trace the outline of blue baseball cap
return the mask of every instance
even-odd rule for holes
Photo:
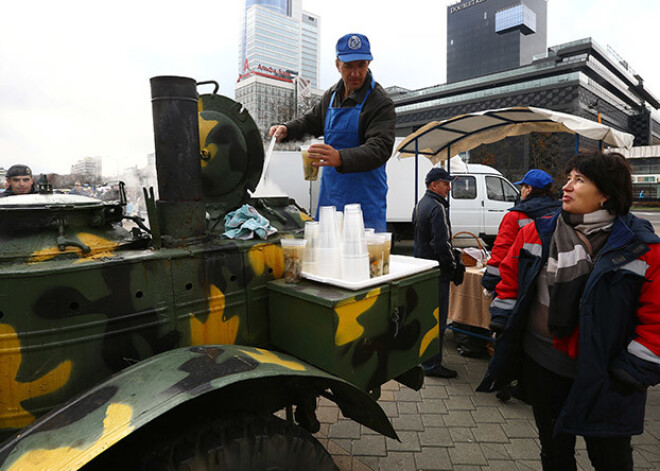
[[[349,62],[361,60],[373,60],[370,50],[370,44],[368,38],[364,35],[357,33],[350,33],[338,39],[336,46],[336,56],[343,62]]]
[[[443,168],[433,167],[427,174],[425,178],[425,182],[427,186],[432,182],[439,180],[443,180],[445,181],[452,182],[456,177],[452,175]]]
[[[535,188],[543,189],[552,184],[553,180],[551,176],[543,170],[537,169],[532,169],[526,173],[522,180],[513,183],[517,185],[521,184],[525,184]]]

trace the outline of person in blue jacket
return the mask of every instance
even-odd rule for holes
[[[387,183],[385,164],[392,154],[395,135],[396,116],[393,102],[382,87],[374,79],[368,67],[373,58],[368,38],[364,34],[352,33],[340,38],[336,45],[336,66],[341,78],[334,86],[325,92],[320,102],[302,117],[283,124],[272,126],[269,132],[271,137],[275,135],[279,142],[301,140],[307,136],[324,137],[324,143],[310,146],[308,155],[315,160],[314,166],[323,167],[318,206],[334,206],[341,212],[346,204],[360,203],[364,217],[365,227],[374,227],[378,233],[386,230],[386,207]]]
[[[494,354],[478,391],[499,391],[515,379],[521,382],[523,392],[532,405],[541,445],[541,463],[544,471],[576,471],[575,448],[576,434],[584,437],[590,461],[596,471],[633,471],[631,436],[643,433],[647,389],[660,381],[660,241],[649,222],[631,214],[632,192],[630,169],[622,154],[597,152],[575,156],[567,165],[568,180],[563,187],[562,211],[552,216],[538,219],[522,228],[507,255],[500,265],[501,280],[496,289],[497,296],[491,304],[491,330],[497,334]]]

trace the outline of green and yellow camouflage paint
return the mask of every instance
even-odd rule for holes
[[[201,95],[195,105],[198,113],[201,180],[206,220],[202,235],[178,238],[159,231],[159,207],[152,203],[151,234],[138,228],[128,230],[121,226],[123,204],[67,195],[40,194],[0,198],[0,433],[9,438],[0,447],[0,470],[77,469],[112,446],[176,407],[191,407],[213,397],[213,413],[222,414],[225,391],[252,400],[249,404],[232,404],[234,408],[273,413],[275,408],[306,404],[330,390],[346,415],[387,436],[397,437],[388,420],[371,395],[377,396],[380,385],[409,371],[437,350],[437,269],[354,293],[316,283],[284,284],[280,236],[300,236],[307,216],[290,198],[251,199],[248,193],[259,180],[263,164],[263,142],[253,121],[237,102],[215,95]],[[279,231],[267,240],[230,240],[223,238],[225,214],[247,202],[256,207]],[[259,401],[260,384],[278,384],[278,396]],[[178,213],[168,207],[168,218]]]

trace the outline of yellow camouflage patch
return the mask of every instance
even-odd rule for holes
[[[63,447],[52,449],[40,449],[28,451],[14,462],[8,470],[12,471],[71,470],[78,469],[111,446],[130,434],[133,429],[130,423],[132,415],[132,409],[129,405],[115,403],[108,406],[103,424],[104,428],[103,433],[98,440],[83,448]]]
[[[218,121],[212,120],[205,120],[200,115],[198,120],[199,124],[200,151],[208,157],[201,159],[201,165],[203,169],[217,154],[218,150],[217,144],[213,143],[206,145],[206,142],[209,134],[218,123]],[[203,106],[201,100],[199,100],[199,107]]]
[[[85,254],[80,248],[68,246],[62,252],[57,245],[34,251],[27,263],[37,263],[46,261],[56,257],[64,253],[73,253],[82,258],[78,262],[110,257],[114,256],[114,252],[119,244],[114,241],[88,233],[78,233],[77,236],[82,243],[90,247],[90,252]]]
[[[335,307],[335,311],[338,317],[338,323],[337,330],[335,334],[335,345],[341,346],[358,339],[364,332],[364,327],[356,320],[359,316],[370,309],[378,299],[380,292],[380,287],[368,292],[364,299],[357,301],[353,299],[342,302],[340,306]]]
[[[272,269],[272,274],[275,279],[279,279],[283,276],[284,264],[282,251],[280,246],[268,243],[265,243],[252,246],[248,254],[251,267],[257,276],[262,276],[264,272],[267,268]]]
[[[9,324],[0,324],[0,350],[5,355],[0,364],[0,377],[10,380],[3,383],[3,389],[0,395],[0,429],[9,428],[22,428],[34,421],[35,417],[21,406],[22,401],[54,392],[64,386],[69,380],[72,368],[72,362],[68,360],[59,364],[56,368],[34,381],[27,383],[19,382],[15,380],[21,364],[22,359],[20,342],[15,330]]]
[[[439,317],[439,308],[437,307],[433,310],[433,315],[436,321],[434,325],[424,336],[420,344],[419,357],[422,358],[433,339],[438,337],[439,333],[438,329]]]
[[[205,322],[202,322],[194,316],[191,315],[190,319],[191,339],[192,345],[221,344],[235,344],[240,322],[239,316],[235,315],[227,320],[225,317],[225,297],[221,290],[212,284],[209,291],[209,314]]]
[[[301,363],[280,358],[273,352],[261,349],[256,349],[257,352],[246,350],[240,350],[244,353],[261,363],[266,364],[275,364],[292,370],[303,371],[307,369],[305,365]]]

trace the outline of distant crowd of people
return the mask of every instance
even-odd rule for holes
[[[3,191],[0,191],[0,197],[5,197],[17,195],[33,194],[38,193],[37,186],[31,168],[23,164],[15,164],[10,167],[5,176],[5,187]],[[115,184],[96,186],[76,180],[72,189],[68,190],[57,189],[53,190],[53,194],[67,194],[98,198],[104,201],[114,201],[120,199],[120,195],[119,184]],[[127,195],[127,202],[125,212],[128,215],[134,215],[138,210],[140,199],[139,192],[134,192],[137,196],[131,199],[131,194]]]
[[[84,184],[79,181],[75,181],[73,188],[69,190],[67,194],[85,196],[98,198],[105,201],[118,200],[119,198],[119,186],[115,184],[111,185],[96,186],[87,184],[87,183]]]

